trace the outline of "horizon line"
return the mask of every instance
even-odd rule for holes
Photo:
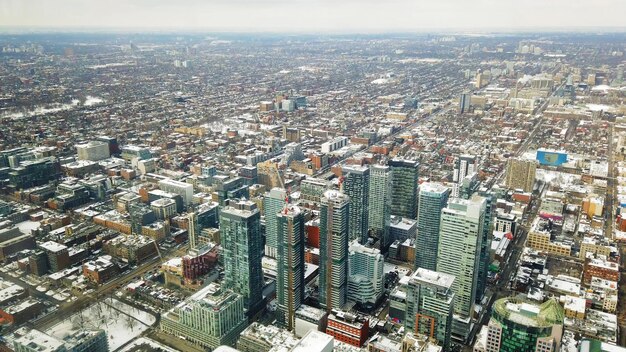
[[[255,28],[218,28],[182,27],[178,28],[146,26],[147,27],[87,26],[7,26],[0,25],[0,35],[9,34],[52,34],[75,33],[148,34],[180,33],[189,34],[253,34],[257,35],[270,34],[293,35],[380,35],[403,34],[454,34],[458,35],[477,34],[523,34],[566,33],[579,34],[583,33],[592,34],[615,34],[626,33],[626,26],[547,26],[543,27],[531,26],[509,27],[486,27],[482,28],[454,27],[410,28],[400,28],[387,30],[358,28],[341,30],[331,29],[314,30],[310,29],[300,29],[292,30],[265,28],[261,29]]]

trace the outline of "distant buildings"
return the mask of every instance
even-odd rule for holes
[[[471,93],[463,93],[460,95],[459,104],[459,113],[461,114],[469,112],[471,104]]]
[[[76,146],[78,158],[80,160],[86,160],[97,161],[105,159],[110,157],[110,151],[108,143],[103,142],[99,141],[92,141],[82,144],[77,144]]]
[[[224,265],[224,286],[242,295],[248,315],[254,315],[262,308],[263,300],[262,292],[264,284],[261,262],[263,254],[262,238],[260,232],[260,214],[254,202],[243,200],[229,200],[226,207],[221,210],[220,219],[221,243],[223,247]]]
[[[159,188],[163,191],[172,193],[181,196],[185,205],[188,205],[192,203],[193,195],[193,185],[188,183],[173,180],[169,179],[165,179],[158,182]]]
[[[330,190],[325,192],[321,200],[320,219],[320,254],[319,297],[320,305],[328,311],[332,309],[341,309],[347,301],[348,279],[348,253],[349,211],[350,201],[348,196],[334,190]]]
[[[537,162],[532,160],[514,159],[510,159],[507,165],[506,176],[506,186],[511,189],[521,189],[527,192],[532,192],[536,174]]]

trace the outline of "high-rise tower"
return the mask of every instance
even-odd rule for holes
[[[349,236],[350,241],[358,239],[360,243],[365,244],[368,238],[369,225],[368,224],[369,192],[370,170],[365,166],[345,165],[343,168],[343,180],[342,184],[344,193],[349,196],[351,200],[349,226],[350,231]]]
[[[381,243],[381,252],[386,253],[386,250],[391,243],[391,239],[389,234],[391,203],[391,176],[389,166],[377,165],[370,166],[370,172],[368,221],[369,227],[373,235],[379,239]]]
[[[387,162],[391,169],[392,183],[391,210],[391,215],[395,215],[411,219],[415,219],[417,214],[417,204],[419,169],[419,164],[416,160],[401,159],[395,158]]]
[[[277,215],[284,207],[286,203],[287,193],[285,189],[275,187],[270,190],[270,192],[266,193],[263,199],[263,207],[265,222],[265,245],[264,254],[275,259],[277,255],[277,238],[278,232]]]
[[[486,199],[475,195],[470,200],[458,199],[450,199],[447,207],[442,210],[437,262],[437,271],[455,276],[455,281],[452,287],[456,297],[455,308],[455,321],[453,325],[453,333],[464,341],[468,335],[470,319],[473,312],[477,288],[480,259],[480,252],[486,207]]]
[[[224,280],[224,285],[243,296],[248,316],[253,315],[262,308],[263,300],[261,293],[264,285],[261,262],[263,254],[262,238],[260,232],[260,214],[255,203],[247,200],[228,200],[225,207],[220,211],[220,220],[221,242],[223,249],[225,275]]]
[[[320,221],[320,240],[319,295],[320,305],[328,311],[332,309],[341,309],[346,302],[347,296],[348,254],[349,213],[350,203],[349,197],[337,191],[331,190],[325,192],[321,200]]]
[[[424,268],[430,270],[436,270],[439,239],[441,212],[446,206],[449,198],[450,190],[440,183],[423,183],[420,187],[417,225],[418,229],[418,237],[416,243],[415,264],[416,268]]]
[[[295,329],[295,312],[302,303],[304,296],[304,225],[305,221],[304,216],[299,207],[292,205],[286,205],[283,210],[277,214],[277,227],[278,231],[277,244],[277,274],[276,291],[278,310],[278,320],[290,330]]]
[[[444,351],[448,351],[451,337],[451,330],[453,321],[454,301],[455,294],[451,289],[455,280],[454,276],[421,268],[418,268],[410,278],[406,290],[406,302],[407,302],[405,327],[411,330],[425,335],[437,339]]]

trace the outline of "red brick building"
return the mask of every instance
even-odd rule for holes
[[[369,337],[369,321],[364,317],[340,311],[335,310],[329,315],[326,333],[339,341],[358,347],[362,347]]]

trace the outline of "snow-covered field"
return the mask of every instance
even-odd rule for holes
[[[115,299],[107,298],[106,300],[90,306],[78,312],[47,330],[47,333],[56,337],[62,339],[71,332],[84,328],[89,329],[101,329],[105,330],[109,338],[109,349],[112,351],[116,350],[138,336],[156,322],[156,318],[150,314],[130,306]]]

